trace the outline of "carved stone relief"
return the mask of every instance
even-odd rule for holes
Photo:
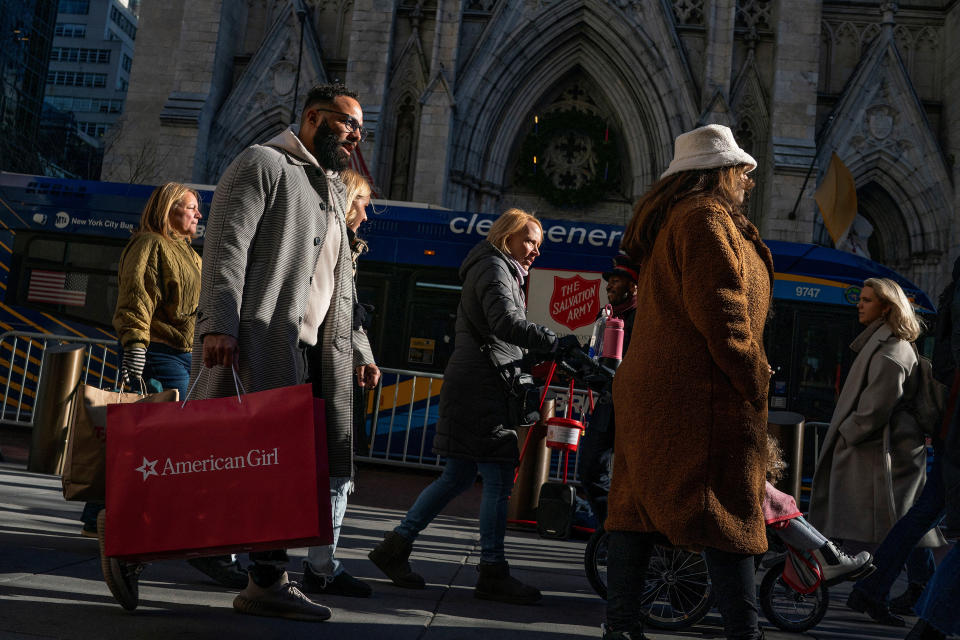
[[[772,0],[737,0],[736,19],[736,27],[743,28],[759,32],[772,30],[771,8]]]
[[[488,13],[492,11],[498,0],[472,0],[466,3],[465,11],[470,12]]]
[[[281,60],[274,64],[271,69],[273,88],[276,94],[280,96],[286,96],[292,93],[296,79],[296,65],[288,60]]]
[[[673,10],[676,21],[678,25],[704,26],[704,17],[703,0],[673,0]]]
[[[829,57],[824,67],[829,70],[829,78],[821,79],[821,86],[832,92],[838,92],[844,85],[866,48],[880,33],[881,28],[878,21],[861,21],[824,19],[822,23],[821,36],[829,46],[822,50],[822,55]],[[943,37],[943,28],[939,26],[899,25],[894,28],[895,41],[909,73],[923,99],[940,100],[941,72],[938,53]]]
[[[897,158],[903,157],[910,163],[919,164],[921,159],[915,152],[917,147],[909,141],[910,131],[903,131],[900,111],[895,105],[895,100],[891,94],[889,86],[884,81],[868,107],[864,111],[857,125],[856,133],[850,137],[851,145],[859,152],[864,154],[877,149],[882,149]]]

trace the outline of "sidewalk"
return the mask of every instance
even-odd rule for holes
[[[79,537],[81,503],[68,503],[62,500],[59,478],[29,473],[5,451],[9,462],[0,463],[0,636],[3,640],[180,638],[230,640],[271,638],[430,640],[598,638],[605,605],[592,591],[582,570],[583,541],[546,541],[529,532],[507,531],[507,554],[516,577],[540,587],[545,597],[539,605],[522,607],[477,600],[472,597],[479,551],[475,512],[480,499],[477,487],[458,499],[418,540],[412,560],[429,584],[423,591],[400,590],[383,577],[367,559],[366,554],[398,520],[432,476],[371,467],[362,469],[341,535],[338,555],[352,574],[369,581],[375,590],[372,599],[330,597],[319,599],[334,610],[331,621],[323,623],[306,623],[238,615],[230,608],[234,593],[215,585],[183,561],[170,560],[151,563],[140,577],[140,607],[133,613],[125,612],[112,598],[100,574],[96,540]],[[908,630],[877,626],[842,605],[850,588],[845,585],[831,589],[831,607],[822,624],[804,636],[824,639],[855,638],[885,639],[903,638]],[[669,638],[722,638],[718,615],[714,611],[699,626],[679,632],[648,631],[650,640]],[[291,579],[297,579],[305,549],[291,550]],[[767,628],[767,639],[798,637]]]

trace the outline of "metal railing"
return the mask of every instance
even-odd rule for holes
[[[439,391],[442,384],[442,374],[383,368],[380,383],[373,392],[372,407],[368,407],[365,417],[365,428],[367,435],[367,455],[359,455],[358,458],[370,462],[420,468],[438,468],[441,464],[440,459],[432,453],[432,436],[436,431],[438,412]]]
[[[116,360],[118,344],[115,340],[30,332],[9,331],[0,335],[0,382],[2,386],[3,404],[0,413],[0,424],[33,427],[36,393],[43,370],[43,357],[48,344],[83,344],[85,350],[83,367],[81,373],[81,383],[112,389],[116,379]]]
[[[431,451],[439,413],[439,394],[443,378],[442,374],[383,368],[380,383],[372,393],[372,400],[366,408],[365,421],[366,451],[356,457],[366,462],[415,468],[436,469],[442,467],[443,461]],[[550,390],[554,393],[556,407],[568,407],[569,387],[551,386]],[[587,391],[574,389],[574,415],[580,417],[587,404]],[[562,474],[562,460],[559,452],[553,451],[551,459],[551,479],[559,479]],[[570,460],[571,480],[577,478],[578,460],[574,454]]]
[[[804,438],[808,438],[807,431],[813,431],[813,443],[814,461],[819,460],[821,446],[831,423],[825,422],[810,421],[805,423],[805,429]]]

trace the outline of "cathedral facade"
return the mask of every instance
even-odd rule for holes
[[[143,5],[125,115],[109,137],[102,179],[152,183],[173,180],[213,184],[242,148],[266,140],[295,120],[309,86],[338,78],[359,94],[370,135],[362,146],[363,160],[380,197],[492,213],[517,205],[544,216],[625,225],[635,201],[669,164],[674,136],[701,124],[725,123],[759,163],[749,213],[766,238],[830,244],[812,196],[834,154],[851,170],[858,193],[858,225],[870,256],[905,274],[933,296],[946,280],[959,249],[955,157],[960,145],[960,4],[952,0],[877,1],[815,0],[171,0]]]

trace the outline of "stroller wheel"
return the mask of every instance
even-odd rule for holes
[[[811,629],[823,619],[829,606],[829,590],[821,583],[812,593],[802,594],[794,590],[782,579],[785,563],[782,561],[770,567],[762,579],[759,594],[760,605],[769,622],[781,630],[792,632],[802,632]]]
[[[607,544],[608,536],[603,528],[597,528],[587,542],[584,557],[584,565],[586,576],[591,586],[600,597],[605,600],[607,596]]]
[[[642,610],[647,626],[663,629],[682,629],[696,624],[704,618],[712,606],[712,597],[706,563],[701,555],[658,545],[652,551],[642,601]],[[597,529],[587,543],[584,557],[585,571],[589,582],[600,597],[607,599],[607,562],[608,534],[602,529]]]
[[[695,625],[703,619],[712,607],[713,600],[709,575],[705,559],[702,555],[667,546],[656,545],[652,552],[646,578],[644,594],[642,598],[642,608],[648,625],[655,628],[670,630],[682,629]]]

